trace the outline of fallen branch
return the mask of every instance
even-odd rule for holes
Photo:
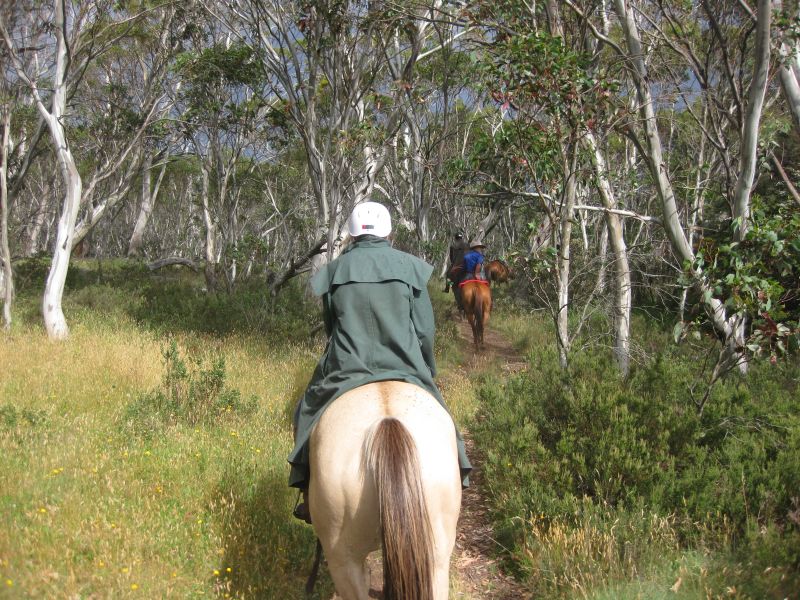
[[[189,268],[196,273],[199,269],[198,265],[190,259],[181,257],[169,257],[154,261],[148,264],[148,268],[151,272],[168,266],[177,265],[184,266]]]
[[[286,271],[275,279],[269,287],[271,295],[275,295],[282,286],[293,277],[296,276],[309,260],[314,256],[322,252],[327,243],[327,236],[323,236],[316,244],[311,247],[308,251],[292,262]]]

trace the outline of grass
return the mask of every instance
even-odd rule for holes
[[[313,530],[289,516],[296,494],[287,487],[288,466],[285,460],[292,446],[291,411],[322,350],[322,339],[308,336],[314,321],[293,326],[291,310],[276,306],[265,312],[261,299],[254,311],[263,310],[259,329],[225,316],[225,298],[210,302],[195,295],[198,282],[185,276],[152,276],[128,263],[77,263],[72,270],[63,306],[72,332],[67,342],[48,342],[37,314],[43,267],[37,262],[20,267],[14,325],[0,346],[0,567],[0,598],[300,598],[311,565],[314,542]],[[207,363],[217,357],[225,357],[225,383],[246,398],[256,397],[253,415],[235,413],[192,426],[180,421],[155,429],[152,435],[137,435],[126,421],[129,407],[145,395],[161,387],[165,369],[163,353],[173,341],[186,360]],[[461,355],[446,324],[440,328],[442,384],[457,418],[474,412],[474,395],[453,372]],[[330,598],[332,587],[325,568],[316,594]],[[284,322],[273,326],[269,320],[283,314]],[[301,308],[309,314],[316,310],[311,303]]]
[[[316,307],[295,288],[272,304],[254,285],[233,297],[210,298],[199,291],[203,282],[180,272],[152,276],[135,264],[123,262],[77,264],[71,272],[64,306],[72,334],[66,343],[47,342],[38,312],[42,265],[37,262],[20,267],[14,326],[0,346],[0,598],[300,598],[313,555],[313,531],[289,516],[295,496],[286,484],[293,403],[304,388],[322,349],[321,337],[310,335],[316,325]],[[779,530],[754,527],[737,540],[723,520],[710,527],[696,525],[691,544],[686,544],[686,524],[643,506],[637,512],[589,511],[578,521],[518,513],[514,521],[523,531],[514,566],[539,597],[590,598],[798,598],[787,566],[794,558]],[[224,384],[245,399],[255,398],[253,412],[234,410],[196,422],[168,418],[146,435],[131,427],[131,407],[149,394],[164,389],[164,351],[174,344],[188,365],[208,365],[224,357]],[[473,348],[460,340],[456,322],[448,317],[453,299],[431,286],[437,322],[438,383],[460,428],[472,428],[483,407],[479,389],[487,386],[508,387],[497,364],[482,360],[465,369]],[[551,323],[541,314],[521,313],[499,296],[490,327],[509,338],[535,371],[556,360]],[[495,512],[506,502],[503,486],[486,482]],[[329,598],[333,588],[324,568],[316,596]],[[653,352],[667,343],[650,333],[638,342]],[[513,542],[501,525],[495,533],[500,543],[511,548]],[[462,598],[466,592],[455,578],[450,591]],[[761,587],[748,584],[754,573]],[[634,332],[645,326],[638,316]]]
[[[313,551],[313,531],[290,517],[294,495],[286,485],[286,457],[292,445],[290,409],[315,364],[320,342],[272,340],[267,336],[238,333],[213,334],[149,327],[130,314],[138,301],[125,281],[83,284],[75,279],[65,298],[65,310],[72,331],[67,343],[48,342],[36,314],[37,288],[21,288],[15,323],[0,347],[0,457],[0,597],[176,597],[232,597],[299,598]],[[164,371],[162,352],[173,339],[186,357],[225,357],[227,385],[256,400],[255,415],[226,418],[193,427],[178,423],[147,437],[133,435],[123,422],[127,407],[139,396],[159,387]],[[331,591],[330,580],[321,581],[322,595]],[[84,280],[99,277],[88,268]]]
[[[1,431],[0,446],[4,467],[0,474],[0,571],[4,585],[2,595],[33,597],[187,597],[198,596],[291,598],[302,585],[303,572],[294,565],[307,565],[313,545],[311,529],[294,523],[289,516],[294,497],[286,485],[286,457],[292,445],[287,406],[313,361],[307,348],[284,348],[279,356],[254,352],[255,343],[242,345],[240,338],[220,340],[188,339],[186,346],[209,344],[231,364],[229,379],[244,393],[255,393],[259,404],[254,418],[234,419],[195,428],[176,425],[149,439],[129,435],[120,419],[132,399],[157,385],[161,374],[161,341],[131,325],[112,334],[76,324],[67,344],[44,343],[38,331],[14,332],[0,350],[4,372],[0,404],[43,417],[36,424],[23,419]]]

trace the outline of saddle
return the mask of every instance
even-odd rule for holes
[[[478,283],[486,285],[490,285],[490,281],[485,279],[479,279],[471,278],[473,279],[468,279],[463,281],[459,283],[459,287],[462,287],[468,283]]]

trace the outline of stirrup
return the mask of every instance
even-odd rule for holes
[[[300,492],[295,503],[292,513],[294,517],[310,525],[312,524],[310,512],[308,506],[306,502],[301,502],[302,492]]]

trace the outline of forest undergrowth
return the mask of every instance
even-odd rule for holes
[[[313,530],[289,517],[295,496],[286,485],[292,405],[305,385],[323,345],[316,305],[297,284],[272,300],[257,283],[230,294],[205,294],[200,277],[178,269],[155,274],[129,261],[78,261],[71,270],[64,303],[72,334],[66,343],[47,342],[37,311],[46,264],[34,260],[18,265],[15,323],[0,345],[0,598],[146,597],[300,598],[313,551]],[[658,324],[640,317],[635,324],[642,357],[627,382],[618,379],[608,351],[576,352],[569,373],[559,372],[549,324],[537,315],[523,314],[502,302],[490,326],[504,332],[528,358],[528,369],[509,378],[484,369],[468,374],[462,368],[469,349],[458,346],[455,324],[446,318],[452,299],[434,290],[440,384],[457,422],[469,430],[482,455],[485,486],[502,557],[535,597],[616,598],[797,597],[800,436],[796,364],[755,366],[748,380],[732,379],[717,387],[702,419],[696,415],[686,389],[697,376],[697,349],[675,347]],[[324,575],[316,590],[320,599],[332,596],[332,582]]]
[[[693,399],[708,376],[705,356],[714,345],[710,340],[677,347],[656,320],[638,314],[634,322],[638,361],[627,380],[622,380],[614,366],[610,349],[586,349],[573,353],[568,372],[560,370],[550,327],[542,320],[509,313],[494,321],[528,357],[528,370],[506,379],[487,378],[480,390],[480,408],[472,426],[473,441],[485,452],[484,472],[498,538],[508,564],[536,598],[800,598],[800,408],[797,401],[800,375],[796,357],[775,363],[753,363],[747,378],[733,375],[715,386],[701,416]]]

